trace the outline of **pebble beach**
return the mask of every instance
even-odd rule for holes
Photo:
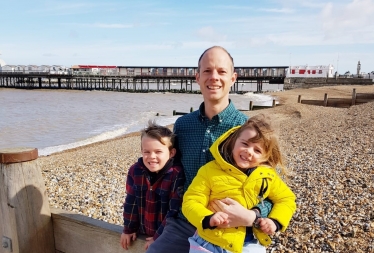
[[[284,157],[290,172],[288,184],[297,196],[297,210],[286,231],[273,236],[273,243],[268,247],[267,252],[374,252],[374,102],[343,108],[324,107],[297,103],[299,94],[304,99],[323,99],[325,93],[334,98],[351,98],[353,87],[359,93],[374,93],[374,86],[336,86],[289,90],[269,93],[279,101],[279,105],[273,108],[243,112],[249,116],[261,113],[271,116],[278,131]],[[122,206],[125,196],[125,185],[128,168],[140,157],[140,133],[132,133],[117,138],[38,158],[51,206],[78,213],[114,224],[122,225]]]

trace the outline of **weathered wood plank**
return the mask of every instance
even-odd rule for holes
[[[315,105],[322,106],[324,105],[324,101],[322,100],[300,100],[301,105],[302,104]]]
[[[120,244],[120,236],[122,232],[122,226],[119,226],[78,214],[60,209],[51,208],[55,240],[56,250],[65,253],[80,253],[84,252],[97,253],[121,253],[126,252],[131,253],[144,252],[145,237],[139,237],[132,245],[129,250],[125,251]]]
[[[29,153],[23,149],[19,149],[19,153],[15,150],[0,150],[1,157],[0,170],[0,188],[1,224],[1,234],[11,239],[12,245],[12,252],[20,253],[27,252],[53,253],[55,250],[54,246],[53,229],[47,194],[41,173],[36,160],[27,160],[37,158],[37,153],[34,149],[30,149]],[[8,159],[12,157],[24,157],[25,159],[18,160]]]
[[[356,93],[356,99],[363,99],[374,100],[374,93]]]
[[[332,107],[343,107],[345,108],[350,107],[352,103],[352,99],[338,98],[329,98],[327,102],[327,106]]]

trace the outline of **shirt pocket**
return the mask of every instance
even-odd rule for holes
[[[168,197],[169,193],[169,191],[167,190],[161,189],[159,188],[155,190],[155,194],[161,198],[166,197]]]
[[[135,185],[133,186],[135,191],[138,192],[146,192],[148,188],[147,185]]]
[[[158,188],[154,191],[155,195],[155,199],[163,206],[163,210],[165,208],[168,208],[170,198],[169,197],[169,191],[167,190]]]

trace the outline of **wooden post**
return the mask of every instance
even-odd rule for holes
[[[356,99],[356,89],[353,89],[352,98],[352,100],[351,105],[355,105]]]
[[[324,105],[326,108],[328,101],[328,97],[327,93],[325,93],[324,98]]]
[[[173,110],[173,116],[177,115],[176,114],[176,110]]]
[[[49,204],[45,186],[40,169],[36,160],[38,156],[38,149],[26,148],[17,148],[13,149],[4,149],[0,150],[0,231],[3,243],[3,252],[28,253],[26,252],[54,253],[55,251],[53,228]]]
[[[193,107],[191,107],[190,110],[190,112],[193,112]]]
[[[253,109],[253,101],[250,101],[249,106],[249,111],[252,111]]]
[[[301,95],[298,95],[298,103],[301,103]]]
[[[276,102],[274,98],[272,102],[272,107],[275,107],[276,106]]]

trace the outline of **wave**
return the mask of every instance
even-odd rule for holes
[[[122,136],[126,134],[137,132],[141,130],[147,126],[147,121],[143,120],[141,121],[135,122],[130,125],[113,130],[103,132],[97,135],[90,137],[86,139],[71,143],[43,148],[38,150],[39,156],[47,156],[59,152],[79,147],[98,142],[111,139]],[[157,124],[165,126],[169,125],[174,124],[178,116],[168,117],[161,116],[159,117],[155,117],[154,119]],[[100,130],[96,130],[92,132],[100,132]],[[115,128],[115,126],[111,128]]]

